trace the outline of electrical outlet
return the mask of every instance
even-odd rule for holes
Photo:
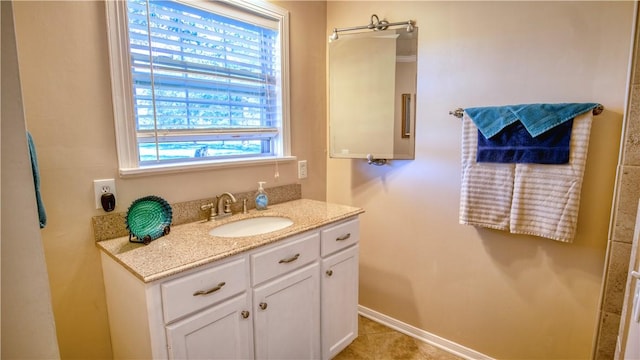
[[[302,179],[307,178],[307,162],[306,160],[302,160],[298,162],[298,179]]]
[[[107,193],[111,193],[117,198],[116,194],[115,179],[102,179],[100,180],[94,180],[94,193],[95,203],[96,209],[102,209],[101,198],[102,194]]]

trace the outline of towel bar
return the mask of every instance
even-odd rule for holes
[[[452,111],[449,111],[449,114],[458,118],[462,118],[464,113],[464,109],[462,108],[458,108]],[[602,105],[597,105],[592,111],[593,115],[595,116],[599,115],[603,112],[604,108]]]

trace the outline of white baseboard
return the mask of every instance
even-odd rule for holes
[[[468,360],[495,360],[486,355],[465,347],[461,345],[410,325],[360,305],[358,304],[359,314],[365,317],[380,323],[395,330],[448,352]]]

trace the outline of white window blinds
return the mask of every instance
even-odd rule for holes
[[[270,156],[279,152],[273,147],[282,129],[280,45],[278,24],[256,15],[256,21],[249,22],[221,15],[207,8],[173,1],[129,0],[127,7],[131,82],[139,158],[140,165],[177,161],[250,156]]]

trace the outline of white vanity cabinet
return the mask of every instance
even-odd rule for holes
[[[245,257],[240,257],[229,262],[172,280],[161,283],[162,307],[166,333],[167,345],[170,359],[246,359],[252,357],[252,327],[250,316],[251,302],[246,290],[248,282],[248,267]],[[191,313],[195,313],[183,319],[173,321]]]
[[[318,232],[310,232],[282,244],[251,255],[254,311],[255,359],[320,359],[320,296],[318,259],[320,252],[320,236]]]
[[[357,335],[358,259],[358,217],[351,218],[298,234],[264,246],[150,282],[144,282],[106,253],[101,253],[114,358],[179,359],[330,359],[350,343]]]
[[[255,359],[320,359],[320,324],[319,265],[315,263],[254,289]]]
[[[329,227],[321,231],[321,249],[322,261],[321,272],[322,280],[321,289],[322,295],[321,302],[322,348],[323,360],[331,359],[351,343],[358,336],[358,279],[359,225],[358,220],[355,219],[344,223]]]
[[[192,358],[223,359],[235,358],[244,359],[253,357],[253,327],[251,315],[251,295],[247,290],[249,286],[249,262],[246,255],[239,255],[146,284],[103,252],[101,256],[113,354],[113,359],[188,359]]]
[[[213,306],[186,319],[166,326],[167,343],[169,351],[169,357],[175,359],[247,359],[252,358],[252,329],[250,315],[246,309],[250,309],[250,299],[245,293],[237,297]]]

